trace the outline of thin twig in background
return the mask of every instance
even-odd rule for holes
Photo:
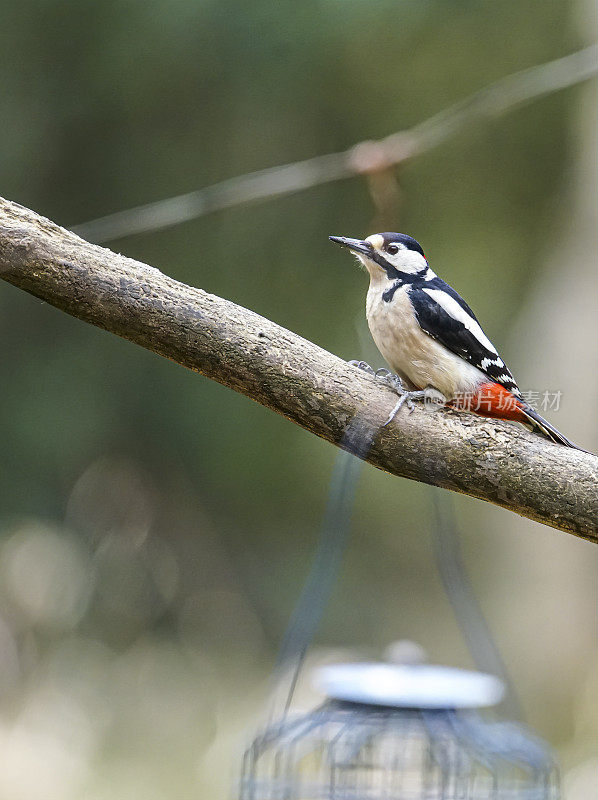
[[[530,101],[582,82],[598,74],[598,45],[593,45],[571,55],[515,73],[492,84],[408,130],[398,132],[378,141],[362,142],[344,151],[325,155],[232,178],[202,189],[118,212],[72,227],[73,231],[87,240],[100,243],[131,235],[167,228],[226,208],[297,192],[316,186],[360,175],[373,173],[402,163],[435,147],[454,136],[468,125],[480,120],[494,118]]]

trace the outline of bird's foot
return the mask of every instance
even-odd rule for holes
[[[352,360],[348,362],[348,364],[357,368],[376,378],[395,391],[399,393],[405,392],[406,388],[401,378],[386,368],[379,368],[375,370],[365,361]]]
[[[411,413],[414,408],[414,400],[423,400],[426,395],[426,390],[406,391],[403,390],[400,394],[399,398],[382,427],[386,427],[393,419],[402,407],[404,404]]]
[[[410,412],[414,410],[414,401],[423,401],[426,405],[434,410],[446,404],[446,398],[437,390],[430,386],[422,390],[409,391],[400,376],[385,368],[373,369],[366,361],[350,360],[349,364],[371,375],[386,385],[399,395],[399,399],[393,408],[388,418],[382,427],[388,426],[404,404]]]
[[[350,365],[355,367],[375,377],[376,371],[368,363],[362,360],[349,360],[347,363]]]
[[[406,387],[401,378],[396,374],[385,368],[374,369],[366,361],[350,360],[348,364],[357,368],[376,378],[390,388],[400,394],[406,391]]]
[[[397,403],[383,427],[388,424],[405,403],[411,411],[413,408],[413,400],[421,398],[424,393],[416,391],[410,393],[406,387],[400,376],[385,368],[374,369],[366,361],[351,360],[348,363],[374,377],[399,395],[399,399]]]
[[[399,392],[400,396],[399,399],[392,410],[388,418],[382,427],[388,425],[396,415],[404,404],[411,413],[414,408],[414,401],[419,400],[423,401],[426,406],[432,410],[436,410],[446,404],[446,398],[435,388],[428,386],[424,390],[406,391]]]
[[[384,384],[400,395],[404,395],[408,390],[400,376],[385,368],[380,368],[375,371],[375,377]]]

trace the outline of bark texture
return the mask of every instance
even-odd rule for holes
[[[127,339],[244,394],[334,444],[367,453],[366,460],[377,467],[400,476],[464,493],[496,504],[526,517],[598,542],[598,457],[552,444],[516,426],[463,413],[443,410],[434,413],[422,408],[401,412],[389,426],[381,428],[397,396],[367,375],[301,337],[236,304],[171,279],[157,269],[89,243],[31,211],[0,198],[0,278],[40,298],[67,313]],[[374,438],[370,448],[359,442],[358,427],[363,439]]]

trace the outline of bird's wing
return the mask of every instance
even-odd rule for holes
[[[510,371],[498,354],[495,348],[484,333],[473,312],[461,297],[447,284],[437,278],[418,287],[412,286],[408,292],[420,327],[429,335],[441,343],[449,350],[478,368],[492,381],[499,384],[512,393],[520,397],[521,393]]]

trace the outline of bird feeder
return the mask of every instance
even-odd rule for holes
[[[446,667],[421,664],[354,663],[321,667],[312,675],[314,685],[328,699],[309,713],[289,714],[260,733],[245,753],[239,800],[558,800],[558,776],[550,749],[522,725],[498,720],[489,710],[501,700],[504,685],[494,676]]]

